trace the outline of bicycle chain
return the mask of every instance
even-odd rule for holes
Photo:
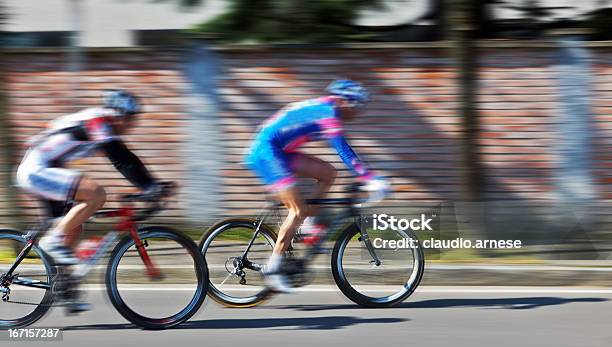
[[[10,300],[7,295],[7,300],[4,300],[4,296],[2,300],[2,301],[8,303],[13,303],[17,304],[26,305],[43,306],[56,307],[66,306],[68,304],[64,302],[48,304],[35,303],[35,302],[20,301],[18,300],[16,301]],[[53,293],[54,298],[58,294]]]
[[[53,306],[53,304],[44,304],[31,302],[23,301],[15,300],[17,301],[10,300],[10,293],[4,293],[2,296],[2,301],[6,303],[12,303],[24,305],[44,306]]]
[[[8,299],[7,300],[3,300],[4,302],[9,303],[13,303],[22,305],[26,305],[43,306],[54,306],[54,304],[43,304],[30,302],[22,301],[15,301]]]

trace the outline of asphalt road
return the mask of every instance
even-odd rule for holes
[[[348,301],[330,287],[307,287],[305,291],[296,294],[277,297],[259,307],[247,309],[226,309],[209,300],[196,316],[179,328],[165,331],[143,331],[129,324],[115,312],[99,290],[90,290],[89,297],[95,306],[94,310],[75,317],[65,317],[61,309],[55,309],[35,326],[65,327],[63,342],[11,342],[10,345],[47,346],[200,346],[378,346],[556,346],[612,346],[612,289],[528,287],[423,287],[400,307],[389,309],[363,309]],[[140,294],[153,305],[163,300],[163,292],[149,289]]]

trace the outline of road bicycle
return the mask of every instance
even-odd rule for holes
[[[0,229],[0,291],[2,298],[0,305],[0,328],[25,327],[41,319],[52,306],[65,306],[83,294],[77,288],[90,272],[100,260],[115,245],[109,255],[104,278],[107,293],[114,308],[125,318],[134,324],[145,329],[163,329],[175,326],[185,321],[195,314],[205,299],[209,281],[206,263],[194,242],[189,238],[165,226],[138,226],[141,222],[164,209],[166,202],[164,198],[170,196],[174,186],[171,182],[161,182],[161,191],[154,195],[141,193],[123,195],[120,209],[103,210],[96,213],[93,219],[104,218],[119,218],[115,231],[108,232],[98,243],[91,255],[78,265],[70,266],[56,266],[52,258],[39,247],[37,240],[49,226],[50,221],[45,221],[27,233],[9,229]],[[144,294],[163,290],[163,294],[153,302]],[[144,207],[139,209],[134,206],[136,202],[144,203]],[[127,234],[120,239],[121,232]]]
[[[335,282],[344,295],[354,302],[365,307],[390,307],[406,299],[418,287],[424,272],[424,254],[417,237],[410,229],[379,232],[367,227],[368,218],[361,215],[362,201],[358,200],[359,185],[354,184],[349,187],[347,198],[308,200],[309,204],[339,206],[340,210],[332,219],[326,234],[315,243],[298,252],[301,236],[296,233],[282,271],[286,273],[295,287],[303,286],[311,282],[315,276],[310,270],[325,267],[315,261],[317,254],[325,253],[326,245],[333,244],[331,267]],[[272,203],[255,218],[230,218],[214,225],[200,238],[199,247],[209,266],[210,277],[209,296],[227,307],[251,307],[263,302],[273,293],[265,286],[261,273],[274,245],[277,235],[268,222],[274,219],[279,226],[282,221],[280,212],[282,204]],[[383,249],[375,247],[376,237],[385,240],[412,239],[415,247],[399,249]],[[347,224],[343,223],[348,220],[353,220]]]

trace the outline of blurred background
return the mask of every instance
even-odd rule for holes
[[[368,164],[393,183],[393,195],[375,211],[395,211],[398,216],[439,208],[441,237],[520,239],[526,247],[511,252],[459,250],[446,251],[431,258],[435,262],[482,264],[553,264],[557,266],[612,267],[612,154],[612,1],[516,0],[315,0],[310,1],[278,0],[45,0],[6,0],[2,2],[2,71],[0,103],[0,176],[0,224],[20,228],[34,223],[41,216],[37,201],[14,186],[14,172],[26,149],[25,140],[42,130],[49,120],[99,103],[102,88],[125,88],[144,98],[145,112],[126,141],[160,178],[178,181],[182,191],[158,221],[175,225],[197,239],[207,227],[220,218],[255,214],[265,203],[264,188],[240,160],[258,124],[287,103],[319,96],[332,78],[346,77],[361,81],[374,96],[366,114],[346,126],[351,143]],[[129,186],[102,157],[77,162],[74,166],[103,183],[112,194],[131,190]],[[576,271],[556,274],[526,284],[612,284],[605,272]],[[338,196],[352,179],[325,142],[307,146],[305,150],[333,163],[342,172],[333,193]],[[470,273],[469,283],[515,283],[513,275],[492,277],[482,267]],[[425,283],[448,283],[457,277],[436,276],[433,270]],[[118,206],[112,197],[108,207]]]

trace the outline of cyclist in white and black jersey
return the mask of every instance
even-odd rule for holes
[[[80,263],[73,251],[79,237],[82,224],[105,204],[106,196],[104,188],[80,172],[64,167],[72,160],[92,156],[98,152],[106,155],[119,172],[133,184],[143,190],[154,190],[159,189],[152,176],[140,160],[125,145],[120,136],[133,126],[135,115],[141,111],[141,107],[136,97],[122,90],[109,90],[104,93],[104,107],[86,109],[79,112],[61,117],[51,122],[48,128],[32,140],[30,146],[17,171],[17,181],[20,186],[43,200],[52,218],[57,218],[56,222],[39,242],[43,249],[60,265],[72,265]]]

